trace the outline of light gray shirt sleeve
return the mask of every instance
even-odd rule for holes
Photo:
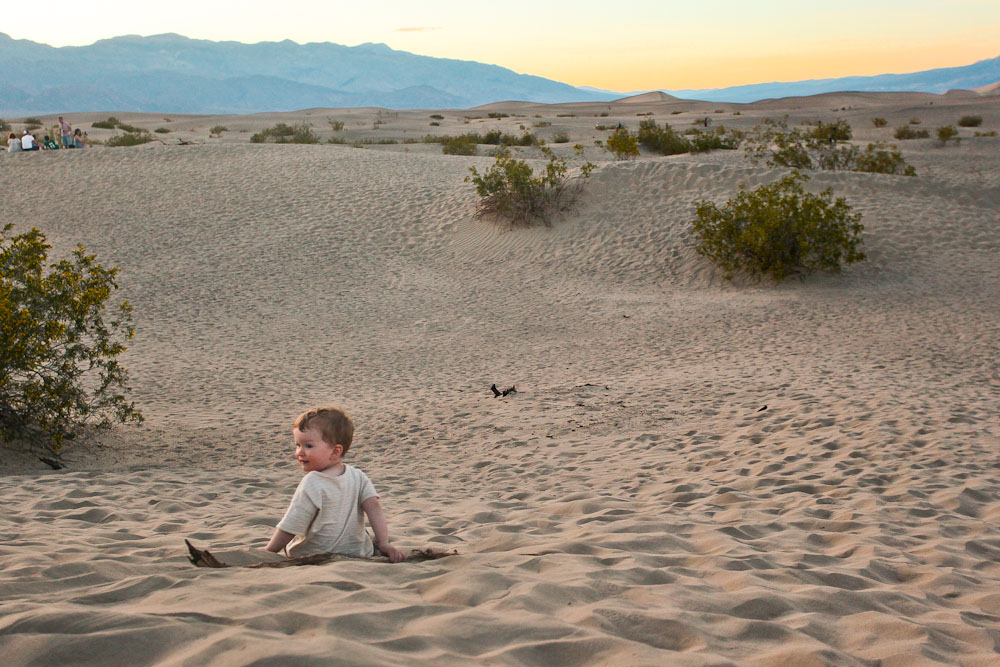
[[[320,492],[310,481],[310,476],[306,474],[300,482],[294,494],[286,513],[277,526],[281,530],[291,534],[301,536],[305,535],[318,513],[322,502]]]

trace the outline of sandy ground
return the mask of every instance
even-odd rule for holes
[[[608,136],[597,124],[637,126],[640,113],[684,127],[709,114],[715,123],[744,128],[788,112],[792,121],[847,119],[861,143],[884,137],[913,117],[930,130],[970,113],[984,116],[979,132],[1000,129],[996,97],[849,94],[741,105],[645,100],[608,105],[495,105],[480,110],[385,112],[374,110],[318,110],[237,118],[113,113],[130,124],[172,127],[163,144],[0,156],[0,186],[7,194],[0,221],[42,228],[60,256],[79,243],[121,269],[122,293],[134,304],[137,336],[125,359],[145,425],[118,428],[99,445],[70,449],[63,472],[9,451],[0,458],[0,651],[6,664],[524,664],[995,665],[1000,659],[1000,381],[1000,140],[962,128],[962,144],[940,148],[930,139],[900,144],[918,177],[815,172],[808,189],[831,188],[863,214],[866,261],[843,272],[781,285],[728,284],[694,251],[689,226],[696,200],[726,201],[740,184],[770,183],[784,172],[749,165],[737,151],[615,162],[593,142]],[[202,570],[187,564],[183,539],[224,551],[263,545],[301,476],[292,458],[290,423],[305,407],[333,401],[350,409],[359,429],[349,460],[369,473],[379,491],[398,547],[456,549],[457,556],[413,565],[351,562],[277,570]],[[326,118],[343,119],[346,141],[525,127],[544,137],[562,130],[598,164],[575,210],[548,227],[512,230],[473,217],[477,197],[464,177],[491,158],[446,156],[432,144],[250,145],[249,134],[278,122],[312,122],[324,140],[332,135]],[[78,127],[113,114],[68,115]],[[494,400],[491,383],[518,393]]]

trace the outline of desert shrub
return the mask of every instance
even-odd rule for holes
[[[331,136],[327,141],[327,143],[332,144],[336,144],[340,145],[346,143],[346,139],[342,137],[338,136]],[[413,141],[416,143],[416,140]]]
[[[595,130],[603,131],[607,130],[614,129],[614,127],[609,125],[601,124],[596,124],[595,126]]]
[[[895,147],[880,143],[869,144],[865,151],[849,143],[838,143],[836,139],[831,142],[830,137],[843,136],[844,128],[818,134],[814,131],[804,132],[798,128],[788,129],[787,120],[777,121],[768,118],[744,139],[747,158],[755,165],[763,162],[772,167],[786,167],[796,169],[843,170],[854,171],[873,171],[906,175],[915,175],[913,168],[908,166]]]
[[[915,130],[908,125],[904,125],[897,128],[894,133],[894,137],[899,140],[906,140],[929,137],[929,132],[926,130]]]
[[[982,117],[977,115],[965,115],[960,118],[957,123],[959,127],[979,127],[982,123]]]
[[[885,118],[876,117],[871,120],[875,128],[879,128],[887,126],[888,122]]]
[[[742,187],[737,195],[720,207],[706,200],[697,204],[693,229],[699,241],[695,251],[711,260],[722,269],[725,278],[730,281],[737,272],[756,280],[766,277],[777,282],[794,275],[811,273],[818,270],[840,272],[842,263],[848,264],[863,260],[860,214],[855,214],[842,197],[834,200],[829,188],[818,195],[807,193],[801,184],[809,178],[796,172],[775,183],[749,191]]]
[[[105,145],[111,147],[124,147],[140,145],[154,141],[152,136],[149,132],[143,131],[138,132],[128,132],[121,134],[114,135],[106,140]]]
[[[705,131],[694,130],[692,134],[693,138],[689,140],[692,152],[707,152],[713,150],[732,150],[738,148],[743,139],[743,133],[739,131],[727,132],[724,126],[721,125],[711,130]]]
[[[543,172],[537,175],[527,162],[513,158],[506,147],[499,147],[496,152],[494,165],[481,174],[472,166],[466,181],[474,183],[477,194],[480,198],[477,210],[478,216],[497,216],[505,219],[516,225],[527,225],[536,219],[549,226],[551,214],[566,210],[572,203],[573,199],[595,166],[588,162],[581,168],[582,179],[571,185],[567,177],[568,168],[565,159],[556,157],[548,147],[542,149],[548,161]]]
[[[942,146],[946,145],[948,141],[954,139],[957,144],[960,140],[958,130],[952,125],[938,127],[936,130],[936,135],[939,141]]]
[[[319,143],[319,139],[308,124],[302,123],[291,126],[284,123],[280,123],[252,135],[250,139],[251,143],[280,143],[313,144]]]
[[[332,131],[337,132],[343,131],[345,127],[345,123],[344,121],[331,118],[328,118],[328,123],[330,126]]]
[[[564,113],[562,114],[556,114],[557,117],[562,117],[575,118],[577,114],[568,113]]]
[[[228,127],[220,125],[216,125],[211,127],[209,131],[211,135],[221,136],[222,132],[228,131]]]
[[[568,133],[564,131],[560,131],[553,134],[551,139],[553,143],[568,143],[569,139]]]
[[[818,124],[818,126],[809,133],[809,137],[820,142],[833,143],[839,141],[849,141],[852,137],[852,130],[849,124],[845,120],[837,119],[834,123]]]
[[[477,143],[473,135],[460,135],[455,137],[445,137],[442,146],[442,153],[454,155],[477,155],[478,152]]]
[[[109,129],[115,129],[118,125],[120,121],[115,117],[111,116],[105,121],[96,121],[91,124],[92,128]]]
[[[975,137],[995,137],[999,135],[995,129],[990,131],[986,131],[982,132],[976,131],[974,134]]]
[[[531,125],[535,128],[542,128],[551,126],[551,122],[547,121],[536,121]]]
[[[35,450],[46,449],[57,454],[66,442],[80,434],[87,425],[108,425],[112,422],[141,421],[141,415],[126,398],[127,372],[117,359],[134,333],[131,323],[132,308],[126,300],[112,308],[113,315],[106,321],[109,300],[118,288],[116,267],[106,268],[80,246],[72,252],[72,258],[48,264],[48,252],[51,248],[42,232],[36,229],[12,236],[10,223],[0,230],[0,413],[0,440]]]
[[[27,117],[22,121],[25,126],[32,126],[30,129],[41,127],[43,124],[39,118],[35,117]]]
[[[164,134],[169,133],[172,131],[169,129],[164,127],[160,127],[155,129],[154,132],[160,134]]]
[[[852,170],[860,172],[894,174],[909,176],[916,176],[916,171],[914,167],[906,164],[905,160],[894,145],[878,142],[868,144],[865,150],[857,152]]]
[[[125,132],[135,134],[147,132],[144,128],[142,128],[121,122],[119,122],[117,127]]]
[[[912,117],[908,122],[913,125],[918,125],[922,122],[921,121],[918,117]]]
[[[0,131],[4,131],[8,132],[11,130],[11,126],[9,122],[2,118],[0,118]]]
[[[429,126],[433,126],[436,127],[440,126],[440,123],[436,121],[433,121],[429,123]]]
[[[675,111],[671,111],[671,115],[679,115],[683,113],[684,113],[684,111],[678,110],[673,110]]]
[[[788,167],[796,169],[812,169],[814,163],[810,148],[816,146],[820,143],[797,128],[788,129],[787,119],[777,121],[768,118],[755,128],[752,134],[748,136],[745,148],[747,157],[752,163],[757,164],[763,161],[770,167]]]
[[[602,112],[597,116],[600,117],[608,117],[610,113],[606,112]]]
[[[612,152],[617,160],[624,160],[631,159],[639,155],[639,145],[637,137],[624,128],[618,128],[606,139],[606,147],[608,151]]]
[[[490,112],[487,114],[489,118],[500,119],[509,117],[509,114],[500,112]]]
[[[444,119],[443,115],[439,114],[431,114],[429,117],[434,120],[442,120]]]

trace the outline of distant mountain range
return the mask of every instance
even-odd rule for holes
[[[1000,81],[1000,56],[965,66],[935,69],[905,74],[885,74],[873,76],[857,76],[789,82],[777,82],[746,85],[716,89],[685,90],[665,91],[677,97],[720,102],[752,102],[761,100],[797,96],[806,96],[824,93],[848,91],[869,92],[920,92],[941,94],[951,90],[979,88]]]
[[[578,87],[535,76],[519,74],[501,67],[469,61],[427,57],[391,49],[382,43],[350,47],[329,43],[298,44],[290,41],[250,44],[196,40],[173,34],[116,37],[80,47],[54,47],[0,34],[0,112],[10,115],[94,111],[143,111],[221,114],[293,110],[316,107],[465,108],[506,100],[551,103],[615,100],[623,93]],[[746,102],[762,99],[848,90],[944,92],[953,88],[976,88],[1000,81],[1000,57],[967,66],[907,74],[748,85],[721,89],[666,91],[678,97],[711,101]]]
[[[0,32],[0,111],[23,113],[112,110],[218,114],[292,110],[316,107],[463,108],[508,99],[550,103],[616,99],[618,93],[597,94],[541,77],[519,74],[501,67],[474,62],[421,56],[394,50],[380,43],[350,47],[329,43],[298,44],[291,41],[250,44],[196,40],[173,34],[116,37],[80,47],[54,47],[25,40],[15,40]]]

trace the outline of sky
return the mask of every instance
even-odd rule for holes
[[[167,3],[45,0],[45,20],[18,21],[13,13],[0,29],[12,37],[59,46],[90,44],[98,40],[126,34],[151,35],[171,32],[198,39],[252,43],[261,41],[330,42],[351,46],[371,41],[420,55],[478,61],[579,86],[590,86],[620,92],[714,88],[754,83],[908,72],[963,65],[1000,55],[1000,0],[840,0],[815,4],[804,0],[507,0],[503,2],[386,0],[370,3],[335,0],[243,0],[240,4],[207,0],[171,0]]]

